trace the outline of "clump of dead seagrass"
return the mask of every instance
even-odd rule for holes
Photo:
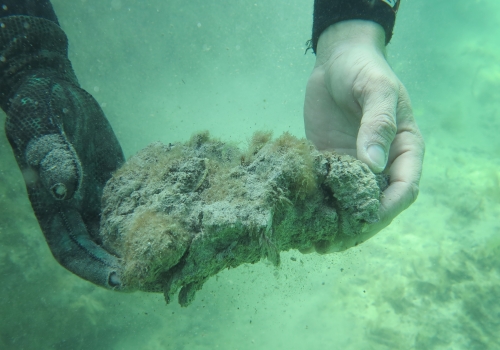
[[[178,300],[185,307],[193,300],[195,293],[209,277],[226,268],[234,268],[244,263],[255,263],[265,257],[278,266],[280,262],[280,252],[292,249],[307,250],[314,248],[318,251],[345,249],[345,240],[351,240],[360,234],[365,224],[377,222],[381,191],[387,184],[384,178],[375,176],[366,165],[351,157],[329,152],[319,152],[309,142],[286,133],[274,141],[270,133],[258,132],[252,138],[248,150],[242,151],[234,145],[210,138],[208,133],[196,134],[188,143],[168,145],[153,143],[133,157],[115,173],[104,189],[100,232],[104,248],[123,259],[125,268],[123,282],[130,289],[164,293],[167,301],[180,289]]]

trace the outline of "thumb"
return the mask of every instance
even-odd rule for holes
[[[39,171],[39,177],[46,190],[57,200],[67,200],[72,198],[81,185],[82,179],[82,167],[74,149],[64,136],[59,134],[54,133],[35,138],[29,142],[25,153],[28,164]]]
[[[398,98],[397,87],[388,82],[385,84],[377,84],[376,88],[372,89],[366,89],[363,97],[361,97],[360,102],[363,114],[358,132],[357,145],[357,158],[368,165],[373,172],[378,173],[384,170],[387,164],[388,157],[390,146],[396,135],[397,130],[396,111]]]

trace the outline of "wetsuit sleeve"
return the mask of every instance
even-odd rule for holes
[[[322,32],[331,25],[344,20],[356,19],[371,20],[381,25],[384,29],[386,36],[386,44],[388,44],[392,36],[397,11],[401,0],[315,0],[314,7],[313,24],[312,37],[309,43],[309,47],[315,52],[319,38]]]
[[[20,15],[28,16],[33,17],[43,18],[58,24],[57,17],[49,0],[0,0],[0,17],[6,17]]]

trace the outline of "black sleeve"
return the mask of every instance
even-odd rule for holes
[[[399,6],[400,0],[315,0],[314,7],[313,24],[312,37],[309,43],[309,47],[316,53],[317,43],[322,32],[331,25],[344,20],[355,19],[371,20],[379,24],[384,28],[386,36],[386,44],[388,44],[392,36],[393,29],[395,22],[396,13]],[[392,7],[389,3],[393,4]]]
[[[0,3],[0,17],[6,17],[11,16],[20,15],[43,18],[47,19],[54,22],[58,24],[57,16],[56,15],[49,0],[2,0]]]

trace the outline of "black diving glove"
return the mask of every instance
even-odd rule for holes
[[[15,15],[0,18],[0,106],[7,115],[5,130],[26,183],[28,193],[33,209],[53,255],[61,265],[77,275],[100,286],[120,290],[127,289],[121,282],[121,261],[101,247],[98,236],[102,189],[111,175],[124,161],[123,153],[110,125],[94,98],[80,87],[68,58],[67,37],[56,21],[30,16]]]

